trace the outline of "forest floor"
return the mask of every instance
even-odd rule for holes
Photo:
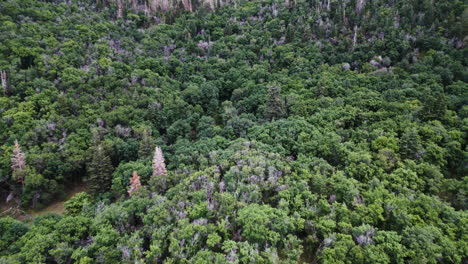
[[[66,196],[60,199],[58,199],[44,208],[36,209],[32,209],[32,208],[24,210],[25,211],[20,210],[12,216],[19,220],[28,222],[34,219],[34,218],[48,213],[63,214],[65,210],[64,207],[64,203],[77,193],[81,192],[85,192],[87,189],[86,184],[82,183],[78,183],[71,186],[65,190]],[[0,206],[2,213],[8,206],[4,205]]]
[[[40,216],[48,213],[63,214],[65,210],[64,207],[64,203],[77,193],[86,191],[86,184],[81,183],[72,186],[68,189],[66,190],[66,194],[67,194],[64,198],[56,201],[52,203],[46,207],[41,209],[30,209],[26,210],[27,218],[31,218],[32,219],[38,216]]]

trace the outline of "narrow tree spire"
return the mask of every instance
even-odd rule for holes
[[[274,120],[279,119],[285,116],[284,105],[284,103],[281,97],[281,88],[276,85],[272,85],[268,87],[268,96],[267,103],[265,111],[265,116],[267,120]]]
[[[128,192],[130,196],[135,192],[141,187],[140,178],[135,170],[134,172],[133,170],[132,177],[130,180],[130,187],[128,191]]]
[[[154,154],[152,167],[153,169],[153,177],[155,177],[163,175],[167,175],[166,165],[165,164],[163,155],[162,150],[158,147],[156,147],[155,150]]]
[[[15,147],[13,150],[13,155],[11,159],[11,163],[12,163],[11,167],[13,171],[13,178],[19,182],[23,183],[25,174],[26,164],[25,155],[21,150],[20,146],[17,140],[15,140]]]
[[[140,159],[150,159],[153,151],[154,145],[155,147],[153,140],[151,136],[151,132],[146,129],[143,130],[143,131],[141,140],[139,148],[138,155]]]
[[[93,151],[93,156],[91,161],[88,166],[89,181],[88,179],[90,189],[93,194],[96,194],[106,192],[110,189],[112,182],[112,175],[113,169],[112,165],[111,160],[104,147],[100,143]]]

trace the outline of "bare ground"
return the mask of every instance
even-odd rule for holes
[[[14,217],[19,220],[26,221],[32,221],[35,217],[43,215],[48,213],[63,214],[65,211],[64,207],[64,203],[74,195],[77,193],[86,191],[87,189],[85,184],[81,183],[73,185],[68,189],[66,191],[67,194],[66,197],[53,202],[44,208],[40,209],[28,209],[22,210],[19,208],[15,208],[15,206],[7,204],[0,204],[0,213],[3,213],[0,216],[10,215]],[[8,209],[12,212],[7,212]]]

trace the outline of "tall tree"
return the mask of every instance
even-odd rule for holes
[[[140,178],[135,170],[134,172],[133,170],[132,177],[130,180],[130,187],[128,191],[128,192],[130,196],[134,193],[141,187]]]
[[[146,129],[144,129],[142,133],[142,136],[138,153],[138,157],[141,159],[150,159],[151,157],[152,151],[154,147],[153,138],[152,140],[151,133]]]
[[[123,5],[122,0],[117,0],[117,18],[122,18],[123,16]]]
[[[400,140],[400,152],[402,157],[406,159],[421,159],[424,153],[424,150],[421,144],[421,140],[418,134],[418,132],[416,128],[407,128],[404,132]]]
[[[106,192],[110,189],[112,182],[112,177],[113,167],[110,158],[102,144],[100,144],[93,150],[93,154],[91,162],[87,166],[89,177],[88,182],[91,192],[95,194]]]
[[[0,71],[0,76],[2,88],[3,88],[5,96],[6,95],[8,95],[9,89],[8,91],[7,75],[6,71]]]
[[[163,175],[167,175],[167,172],[165,163],[162,151],[159,147],[156,147],[155,150],[154,154],[152,167],[153,169],[153,177],[157,177]]]
[[[13,179],[17,181],[22,183],[24,186],[24,181],[26,169],[26,164],[25,155],[21,150],[20,146],[17,140],[15,140],[15,146],[13,150],[13,155],[11,159],[11,167],[13,171]]]
[[[275,85],[271,85],[268,89],[268,98],[265,113],[265,118],[269,120],[272,120],[279,119],[285,116],[284,102],[283,101],[281,97],[281,89],[279,86]]]

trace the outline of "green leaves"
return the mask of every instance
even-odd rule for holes
[[[66,210],[66,214],[72,216],[80,215],[82,213],[83,207],[84,206],[89,205],[92,201],[92,196],[84,192],[81,192],[76,194],[67,201],[64,204],[64,209]]]
[[[466,130],[468,125],[466,51],[463,41],[466,13],[463,1],[422,0],[322,1],[218,1],[221,6],[211,12],[201,6],[214,1],[67,1],[4,0],[0,5],[0,82],[0,199],[9,199],[8,207],[21,200],[24,206],[41,205],[60,199],[67,186],[88,180],[90,194],[80,193],[65,202],[65,216],[49,215],[36,218],[30,226],[8,218],[0,218],[0,262],[14,263],[302,263],[462,263],[466,254]],[[152,156],[155,144],[163,148],[168,174],[150,181]],[[12,146],[15,139],[19,140],[27,161],[21,174],[11,168]],[[141,177],[141,189],[131,197],[125,196],[133,170]],[[157,9],[175,8],[170,11],[153,13]]]
[[[129,180],[132,176],[133,171],[136,171],[140,177],[143,185],[147,184],[152,174],[152,169],[149,162],[135,161],[134,162],[122,163],[115,170],[112,175],[112,190],[120,195],[125,195],[128,189],[130,182]]]
[[[13,251],[9,251],[9,249],[15,241],[16,241],[28,231],[28,227],[25,224],[10,217],[4,217],[0,219],[0,235],[1,233],[0,240],[0,256],[4,256],[8,255],[8,252],[13,253]]]
[[[242,236],[253,243],[258,243],[262,245],[269,244],[276,245],[280,240],[283,235],[293,232],[296,228],[293,224],[290,218],[286,215],[284,211],[272,208],[267,205],[250,204],[246,207],[239,210],[237,220],[242,229]]]
[[[102,143],[97,143],[100,144],[96,146],[92,149],[93,153],[91,162],[87,165],[87,169],[89,174],[89,180],[88,178],[89,185],[91,192],[95,195],[109,191],[111,187],[112,183],[112,174],[114,170],[112,166],[110,158],[107,152],[108,151]]]

